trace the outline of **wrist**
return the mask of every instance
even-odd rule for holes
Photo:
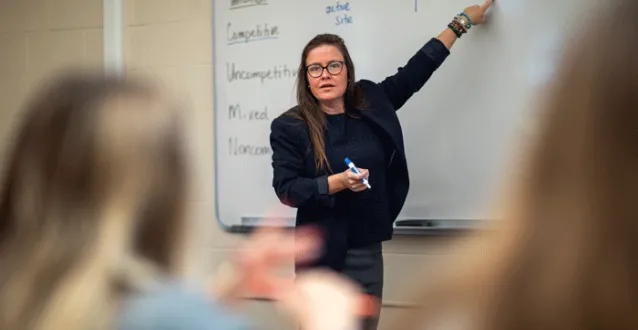
[[[346,172],[342,172],[338,174],[339,176],[340,184],[343,189],[346,189],[348,186],[348,181],[347,177]]]
[[[466,12],[464,11],[459,14],[456,17],[461,23],[467,32],[468,31],[471,30],[470,29],[473,25],[473,23],[471,19],[468,14],[464,13]]]
[[[338,192],[347,188],[347,179],[344,172],[340,172],[342,173],[334,174],[328,177],[328,181],[329,189],[330,194],[334,194]]]
[[[461,12],[460,14],[454,17],[452,21],[448,24],[448,28],[453,31],[457,38],[460,38],[470,30],[473,25],[470,18],[465,12]]]
[[[460,39],[467,31],[457,18],[455,18],[448,24],[448,28],[452,31],[453,31],[456,36],[456,37]]]

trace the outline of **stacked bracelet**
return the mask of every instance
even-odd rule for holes
[[[465,12],[461,12],[460,14],[456,16],[456,17],[460,19],[464,25],[468,25],[467,26],[468,31],[473,25],[470,18],[469,17]]]
[[[466,13],[463,12],[456,16],[455,16],[451,23],[447,26],[453,31],[454,31],[458,38],[461,38],[462,35],[468,32],[471,27],[472,27],[472,23],[469,17]]]

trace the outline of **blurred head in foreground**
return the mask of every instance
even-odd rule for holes
[[[442,308],[454,307],[469,317],[466,329],[496,330],[515,329],[573,330],[600,329],[638,329],[638,315],[634,312],[638,302],[638,58],[638,1],[617,0],[606,2],[602,9],[578,20],[585,24],[569,44],[542,107],[540,125],[526,155],[516,168],[513,182],[498,210],[504,217],[503,226],[496,230],[479,233],[462,247],[459,258],[451,258],[450,269],[435,286],[421,290],[415,300],[423,303],[423,307],[402,318],[396,329],[426,328],[423,322],[435,321]],[[453,318],[458,314],[447,314]]]
[[[0,307],[0,329],[96,329],[109,324],[121,294],[149,284],[157,275],[174,273],[180,266],[180,249],[188,180],[182,141],[182,122],[178,109],[163,97],[163,93],[145,82],[102,75],[68,73],[57,77],[38,92],[28,105],[12,151],[8,156],[0,189]]]

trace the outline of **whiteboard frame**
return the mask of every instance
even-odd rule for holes
[[[480,219],[397,219],[394,224],[394,235],[417,235],[421,236],[444,235],[453,235],[470,231],[487,229],[493,224],[494,220]],[[237,234],[247,234],[260,227],[262,222],[265,218],[250,217],[245,219],[248,224],[237,225],[224,223],[220,216],[220,203],[219,205],[220,188],[218,182],[219,174],[219,161],[217,143],[217,136],[214,136],[214,158],[213,162],[214,170],[214,201],[215,217],[218,224],[225,232]],[[216,50],[214,38],[216,30],[215,11],[215,0],[211,0],[211,30],[213,37],[211,41],[212,72],[213,120],[213,124],[214,132],[218,132],[218,116],[221,114],[218,112],[217,81],[217,63]],[[295,228],[295,218],[278,219],[292,225],[283,226],[290,229]],[[421,226],[402,226],[401,223],[406,221],[411,222],[420,222]]]

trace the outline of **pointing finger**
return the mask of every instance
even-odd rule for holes
[[[481,4],[481,8],[484,13],[492,4],[493,4],[494,0],[486,0],[482,6]]]

